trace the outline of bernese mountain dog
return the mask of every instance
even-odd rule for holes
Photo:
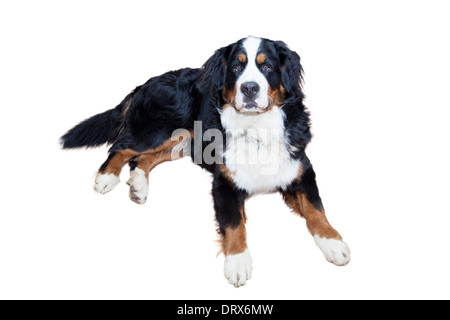
[[[89,118],[68,131],[61,139],[63,149],[100,146],[106,143],[111,145],[108,158],[101,166],[95,179],[94,189],[101,194],[111,191],[119,182],[119,177],[123,166],[128,163],[130,167],[130,200],[142,205],[146,200],[148,193],[148,178],[150,171],[162,162],[175,160],[185,156],[191,156],[194,162],[213,174],[212,193],[222,252],[225,256],[224,273],[229,283],[237,287],[244,285],[252,276],[252,261],[246,239],[246,216],[244,206],[246,199],[258,194],[280,192],[287,205],[297,214],[305,218],[308,229],[327,260],[341,267],[350,262],[350,250],[340,235],[327,220],[316,183],[315,172],[304,150],[311,139],[309,113],[305,107],[302,86],[303,72],[299,55],[293,51],[283,42],[254,37],[248,37],[217,50],[200,69],[188,68],[169,72],[149,80],[144,84],[135,88],[117,107]]]

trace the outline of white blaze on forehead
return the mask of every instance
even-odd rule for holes
[[[261,39],[253,37],[249,37],[243,42],[243,46],[246,51],[249,62],[254,62],[256,59],[257,53],[261,43]]]
[[[261,43],[261,38],[249,37],[243,43],[243,48],[245,49],[247,56],[247,60],[248,62],[243,72],[239,78],[236,85],[237,86],[236,103],[238,108],[240,109],[244,107],[244,96],[240,89],[242,84],[246,82],[255,82],[260,86],[260,90],[255,99],[256,104],[261,108],[266,108],[268,105],[268,90],[269,86],[266,78],[260,71],[256,63],[257,54]]]

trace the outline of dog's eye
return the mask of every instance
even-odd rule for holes
[[[238,66],[235,66],[233,70],[236,72],[238,72],[242,71],[242,66],[240,65],[236,65]]]
[[[263,65],[262,68],[263,71],[269,72],[273,69],[271,67],[267,65]]]

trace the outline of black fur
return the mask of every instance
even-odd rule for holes
[[[180,128],[193,129],[193,122],[198,114],[200,95],[196,87],[196,82],[201,69],[184,69],[176,71],[172,71],[149,80],[143,85],[138,87],[130,94],[115,108],[94,116],[77,125],[61,138],[61,144],[64,149],[70,149],[84,147],[95,147],[105,144],[113,144],[109,152],[115,152],[126,149],[141,151],[155,148],[171,137],[173,131]],[[129,102],[128,111],[124,115],[124,108]]]
[[[288,189],[282,191],[283,196],[286,193],[293,196],[297,193],[305,194],[309,202],[319,211],[323,211],[324,209],[317,185],[316,180],[316,175],[310,162],[305,154],[302,158],[303,170],[302,176],[300,181],[296,181],[286,188]]]
[[[110,144],[117,140],[122,124],[122,119],[121,114],[126,103],[132,94],[130,94],[115,108],[96,115],[82,122],[67,132],[60,140],[61,144],[64,149],[71,149],[83,147],[97,147],[106,143]]]
[[[202,91],[206,93],[210,93],[214,94],[218,91],[222,89],[225,84],[227,67],[227,58],[230,54],[231,48],[236,45],[234,44],[217,50],[213,56],[209,58],[203,66],[200,74],[198,80],[198,84]]]
[[[248,195],[245,191],[234,187],[227,179],[220,174],[216,174],[213,181],[212,193],[214,201],[214,207],[216,214],[216,220],[218,224],[218,231],[224,236],[226,227],[236,228],[241,222],[242,218],[242,212],[244,205],[244,203]]]

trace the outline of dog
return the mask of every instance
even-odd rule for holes
[[[340,235],[327,221],[311,163],[304,151],[311,138],[309,113],[304,104],[304,94],[302,90],[303,72],[299,55],[293,51],[283,42],[250,36],[217,50],[201,68],[172,71],[150,79],[144,84],[137,87],[115,108],[96,115],[80,123],[63,135],[60,140],[63,149],[111,145],[108,158],[101,166],[95,179],[94,189],[101,194],[111,191],[119,182],[119,176],[124,165],[128,163],[130,167],[130,200],[142,205],[147,199],[149,173],[158,164],[188,156],[213,175],[212,193],[221,249],[225,257],[224,274],[229,283],[237,287],[244,285],[252,276],[252,261],[246,239],[246,216],[244,204],[249,197],[259,194],[280,192],[287,205],[297,214],[305,218],[308,230],[328,261],[340,267],[350,262],[350,250]]]

